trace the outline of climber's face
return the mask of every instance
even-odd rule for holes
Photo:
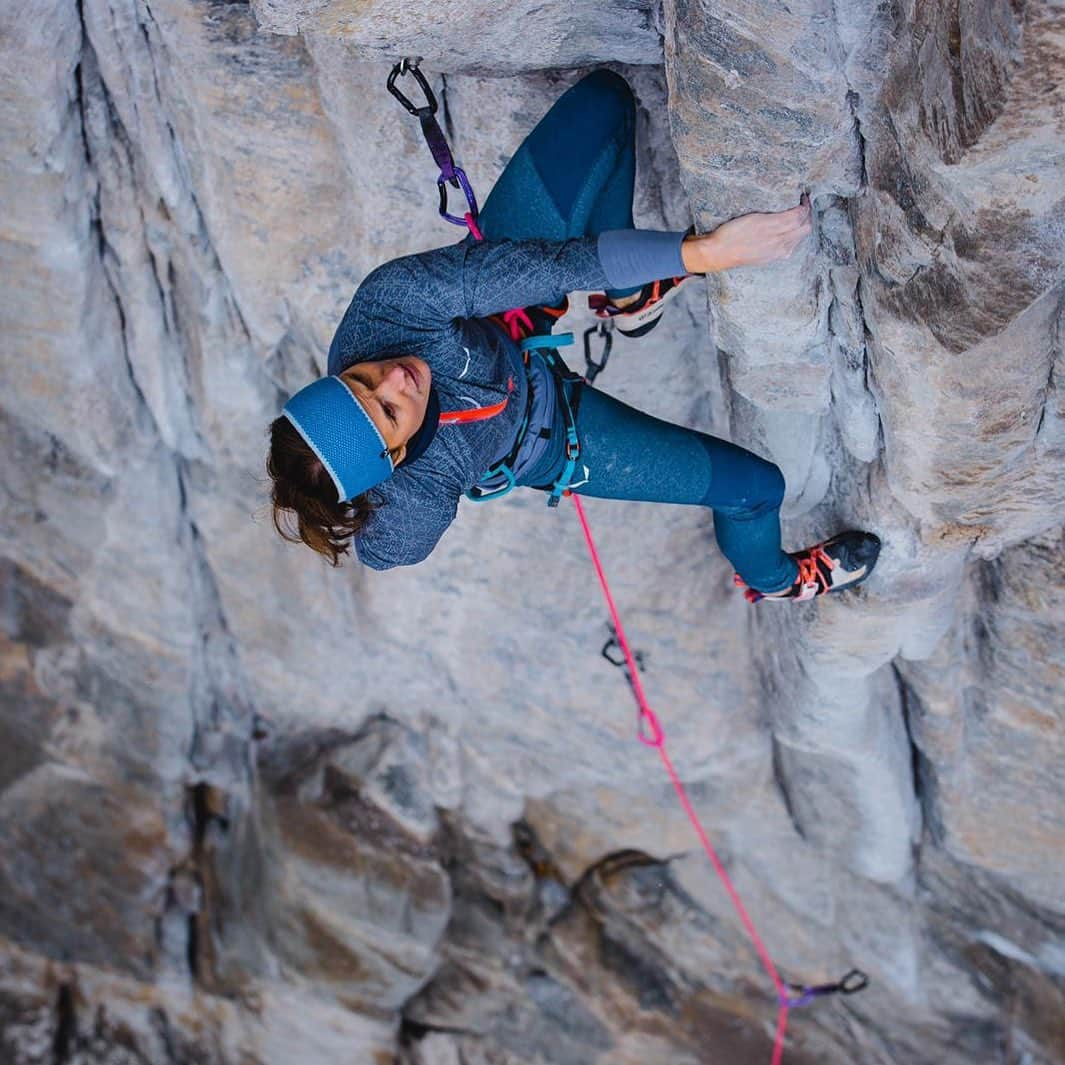
[[[339,375],[363,407],[380,432],[392,454],[394,463],[398,465],[405,456],[407,443],[422,424],[426,412],[432,373],[427,363],[413,355],[376,361],[358,363]]]

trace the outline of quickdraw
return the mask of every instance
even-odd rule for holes
[[[467,226],[477,239],[482,239],[477,224],[479,211],[475,195],[464,171],[457,166],[447,140],[435,116],[438,109],[437,101],[428,82],[419,68],[420,56],[403,59],[392,68],[387,81],[387,89],[411,115],[418,118],[424,138],[440,171],[437,181],[439,197],[439,214],[453,224]],[[396,85],[397,79],[411,73],[422,91],[426,101],[423,106],[415,106]],[[448,195],[447,188],[449,184],[456,189],[461,189],[466,199],[468,210],[462,217],[448,213]]]
[[[797,997],[785,999],[785,1004],[790,1008],[798,1008],[809,1004],[817,998],[837,994],[850,995],[865,989],[868,985],[868,976],[859,969],[852,969],[838,981],[834,983],[809,986],[794,984],[787,985],[790,989],[799,993]]]
[[[644,656],[630,649],[579,497],[567,488],[581,450],[575,427],[575,414],[566,397],[561,375],[553,373],[567,420],[566,468],[552,489],[549,505],[556,507],[560,494],[572,498],[611,618],[612,637],[603,647],[602,656],[623,670],[638,707],[637,737],[644,745],[656,748],[679,800],[776,990],[778,1011],[771,1065],[781,1065],[789,1011],[833,994],[850,995],[866,988],[869,977],[855,968],[836,983],[816,985],[786,984],[781,978],[761,938],[709,838],[666,749],[665,732],[657,715],[647,701],[640,678]],[[451,151],[435,117],[437,102],[418,66],[420,59],[404,59],[392,69],[386,87],[410,113],[419,119],[427,143],[440,169],[440,215],[454,224],[466,225],[476,240],[484,240],[478,226],[478,210],[474,194],[463,171],[455,165]],[[604,322],[584,331],[585,378],[570,373],[553,348],[573,343],[572,334],[521,337],[522,326],[534,327],[525,310],[515,308],[502,316],[513,339],[521,341],[525,363],[533,352],[546,360],[553,359],[573,379],[589,383],[606,367],[612,344],[610,323]],[[394,86],[397,78],[407,73],[413,74],[428,102],[417,108]],[[511,466],[517,451],[512,451],[498,471],[503,487],[479,499],[498,498],[512,490],[516,482]],[[463,190],[469,210],[462,218],[447,213],[447,183]],[[591,336],[603,337],[603,349],[598,362],[591,355]],[[622,652],[620,662],[608,653],[614,645]],[[528,407],[519,436],[528,429]]]
[[[639,700],[636,694],[636,683],[630,669],[617,631],[613,625],[607,624],[611,635],[604,644],[600,652],[602,657],[613,666],[620,668],[634,696],[637,700],[637,721],[636,730],[638,738],[643,742],[647,743],[651,738],[645,730],[645,718],[639,707]],[[646,669],[644,652],[637,650],[633,650],[632,657],[636,669],[642,674]],[[615,658],[611,652],[616,649],[621,652],[620,657]]]

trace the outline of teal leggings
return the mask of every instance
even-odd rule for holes
[[[777,466],[727,441],[657,419],[620,402],[591,386],[582,386],[577,421],[582,457],[573,482],[588,481],[572,489],[583,496],[700,505],[712,508],[719,547],[747,584],[766,593],[789,587],[797,575],[797,565],[780,547],[779,507],[784,495],[784,479]],[[568,90],[522,143],[489,195],[480,215],[481,230],[488,239],[535,237],[561,239],[598,234],[606,230],[633,228],[632,205],[635,169],[635,104],[630,88],[618,74],[598,69]],[[522,483],[540,485],[552,482],[563,470],[557,455],[548,468],[529,471]]]

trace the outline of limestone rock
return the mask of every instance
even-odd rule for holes
[[[464,4],[411,2],[398,6],[393,3],[357,3],[350,0],[255,0],[253,6],[259,26],[276,33],[318,35],[343,40],[352,52],[364,60],[394,63],[404,56],[423,58],[434,69],[463,73],[500,75],[519,71],[577,67],[606,62],[657,64],[662,57],[656,5],[650,0],[629,0],[606,7],[594,4],[547,6],[523,2],[508,11],[506,20],[500,19],[497,7],[482,0]],[[514,26],[521,26],[528,35],[524,48],[514,49],[511,33]]]
[[[858,594],[805,606],[748,610],[714,544],[709,513],[593,500],[587,509],[680,777],[786,979],[818,983],[862,967],[869,990],[792,1016],[785,1062],[957,1065],[1004,1059],[1047,1065],[1063,1060],[1062,537],[1063,88],[1065,13],[1059,0],[827,4],[821,0],[542,6],[87,0],[82,5],[10,3],[0,15],[0,185],[4,199],[0,515],[0,1060],[16,1062],[401,1062],[405,1065],[634,1065],[769,1060],[774,994],[652,751],[638,743],[626,680],[598,653],[611,636],[575,521],[531,492],[461,514],[430,560],[405,572],[334,571],[273,535],[266,501],[265,430],[288,394],[322,371],[331,334],[359,281],[378,263],[461,236],[435,216],[435,171],[414,122],[383,88],[392,62],[418,54],[456,153],[483,199],[518,143],[561,92],[591,66],[617,65],[638,95],[636,223],[675,230],[812,198],[816,231],[790,262],[690,284],[648,341],[618,339],[604,388],[653,414],[731,438],[777,461],[786,474],[785,545],[797,549],[847,526],[874,529],[885,543],[876,575]],[[593,322],[578,297],[564,325],[579,332]]]

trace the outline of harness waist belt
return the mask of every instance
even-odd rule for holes
[[[514,465],[529,432],[533,395],[531,358],[538,358],[545,364],[554,383],[558,403],[564,417],[566,432],[566,464],[561,475],[553,485],[541,486],[551,489],[547,505],[555,507],[568,485],[580,453],[579,441],[576,430],[574,406],[579,398],[579,391],[573,407],[566,394],[564,381],[582,382],[582,378],[568,369],[557,352],[558,347],[574,343],[572,334],[533,335],[519,341],[528,382],[526,409],[512,448],[506,456],[492,465],[486,473],[465,494],[473,502],[482,502],[504,496],[516,486]]]

